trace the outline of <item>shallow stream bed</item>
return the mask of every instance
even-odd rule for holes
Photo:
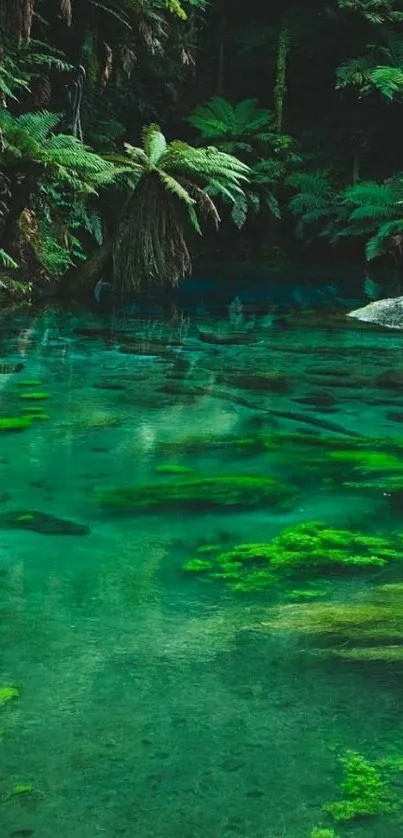
[[[395,621],[380,635],[377,619],[364,634],[311,629],[315,608],[372,602],[386,588],[397,598],[402,580],[396,543],[393,557],[368,568],[322,566],[317,558],[314,571],[280,569],[271,584],[255,585],[255,563],[246,577],[218,578],[216,561],[242,543],[271,544],[283,531],[311,521],[368,537],[398,538],[403,510],[403,336],[348,320],[341,312],[297,313],[275,326],[263,318],[230,327],[226,319],[176,316],[171,319],[68,313],[52,309],[0,319],[0,606],[0,836],[9,838],[309,838],[315,827],[334,829],[338,838],[402,838],[403,809],[337,824],[323,807],[342,798],[340,757],[350,750],[373,762],[403,756],[403,627]],[[190,560],[211,555],[214,560],[203,573],[183,569]],[[403,798],[402,771],[391,779],[391,795]]]

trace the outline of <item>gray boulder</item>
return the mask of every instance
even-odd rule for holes
[[[352,317],[364,322],[371,322],[386,327],[396,329],[403,329],[403,297],[397,297],[376,301],[348,313],[348,317]]]

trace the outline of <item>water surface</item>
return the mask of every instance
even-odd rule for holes
[[[281,590],[242,594],[217,581],[183,572],[183,565],[203,543],[268,542],[285,527],[312,520],[369,533],[399,529],[399,513],[378,476],[380,490],[349,492],[330,480],[328,459],[309,469],[309,446],[295,445],[295,434],[332,441],[339,436],[350,449],[357,439],[373,438],[373,449],[403,441],[403,352],[401,335],[348,321],[341,312],[296,312],[275,325],[269,316],[229,323],[227,318],[174,315],[170,318],[67,313],[53,310],[3,317],[0,324],[1,361],[24,364],[23,372],[0,374],[0,411],[2,418],[19,416],[33,404],[47,414],[22,432],[0,432],[0,516],[15,511],[25,524],[34,511],[89,527],[88,535],[46,534],[18,528],[0,530],[0,686],[17,686],[20,695],[0,708],[0,811],[1,835],[57,838],[308,838],[314,826],[334,826],[322,806],[341,797],[339,756],[350,748],[373,760],[402,752],[402,664],[371,660],[357,661],[318,654],[310,641],[296,632],[262,629],[262,625],[286,598]],[[176,480],[159,467],[184,466],[198,475],[274,475],[295,487],[295,500],[286,507],[165,509],[124,514],[96,503],[103,490]],[[403,833],[399,814],[337,826],[337,835],[397,838]],[[324,601],[355,596],[378,580],[349,577],[330,579]],[[282,439],[271,451],[243,448],[235,442],[264,432]],[[20,399],[28,392],[49,394],[44,402]],[[240,342],[226,345],[219,341],[235,329]]]

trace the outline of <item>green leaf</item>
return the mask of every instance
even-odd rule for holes
[[[149,166],[155,166],[166,151],[167,145],[165,138],[158,125],[152,124],[143,129],[142,135],[144,150],[148,159]]]
[[[18,269],[19,265],[4,249],[0,248],[0,264],[9,269]]]

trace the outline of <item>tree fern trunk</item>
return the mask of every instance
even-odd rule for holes
[[[0,0],[0,42],[9,40],[14,41],[28,40],[30,36],[33,18],[35,0]]]
[[[286,89],[287,61],[290,48],[290,32],[288,20],[284,18],[281,24],[278,40],[274,91],[275,99],[275,121],[277,133],[281,133],[283,124],[283,118]]]

